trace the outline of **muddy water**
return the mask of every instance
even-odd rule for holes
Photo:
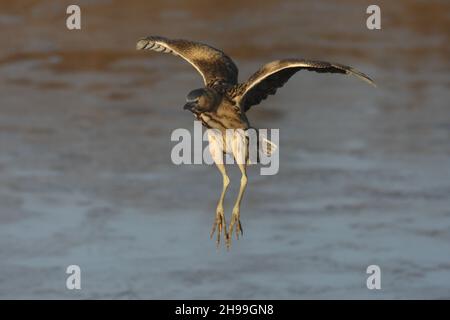
[[[450,298],[450,199],[449,20],[450,5],[444,1],[382,1],[382,31],[368,31],[365,26],[367,1],[282,1],[258,1],[211,3],[207,1],[78,1],[82,8],[82,31],[68,31],[65,26],[66,1],[20,1],[0,3],[0,190],[0,298]],[[283,89],[247,114],[255,127],[280,128],[280,173],[275,176],[260,176],[258,168],[250,168],[249,185],[242,207],[243,239],[234,242],[231,252],[216,251],[209,232],[221,186],[220,176],[213,166],[174,166],[170,161],[170,134],[174,128],[192,128],[192,116],[181,110],[186,92],[201,85],[201,79],[189,65],[172,56],[135,52],[135,40],[150,33],[209,42],[230,54],[240,67],[240,80],[244,80],[262,64],[279,57],[301,57],[329,60],[349,64],[369,74],[378,84],[377,90],[347,76],[298,73]],[[72,292],[65,289],[65,268],[72,263],[82,268],[82,291]],[[367,265],[378,264],[382,271],[382,291],[375,292],[365,289]],[[236,168],[230,168],[232,183],[226,208],[229,215],[239,179]]]

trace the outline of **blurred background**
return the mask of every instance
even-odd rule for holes
[[[225,298],[243,299],[360,298],[450,298],[450,94],[449,61],[450,5],[448,1],[375,1],[381,8],[381,30],[366,29],[366,9],[373,1],[359,0],[331,1],[120,1],[116,0],[38,1],[0,1],[0,267],[0,298],[126,299]],[[193,116],[182,109],[188,91],[202,86],[201,78],[189,64],[173,56],[134,50],[136,41],[147,34],[195,40],[210,44],[228,53],[240,68],[240,81],[245,81],[259,66],[272,60],[293,57],[319,59],[351,65],[371,76],[378,85],[376,89],[354,78],[337,75],[298,72],[278,93],[247,113],[254,127],[280,129],[280,172],[274,176],[259,176],[259,167],[249,169],[249,183],[240,212],[245,234],[227,253],[224,247],[217,251],[209,234],[222,184],[220,173],[211,165],[174,166],[170,159],[172,131],[177,128],[193,129]],[[81,31],[69,31],[66,27],[66,8],[70,3],[81,6]],[[66,290],[66,266],[73,264],[81,266],[81,290]],[[366,289],[366,267],[372,263],[381,266],[381,290]],[[238,168],[230,167],[232,186],[225,201],[228,220],[239,182]]]

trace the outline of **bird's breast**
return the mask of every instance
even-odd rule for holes
[[[205,127],[219,130],[224,131],[227,129],[244,129],[244,130],[248,128],[248,124],[244,121],[237,115],[229,115],[221,114],[213,112],[206,112],[198,115],[196,119],[200,120]]]
[[[211,118],[208,114],[204,113],[197,115],[197,119],[202,122],[203,125],[208,128],[214,128],[213,125],[214,124],[211,120]]]

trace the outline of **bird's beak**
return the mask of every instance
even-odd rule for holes
[[[185,104],[183,108],[185,110],[193,111],[193,110],[195,107],[195,103],[189,102]]]

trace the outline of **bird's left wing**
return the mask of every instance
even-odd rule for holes
[[[373,85],[376,85],[368,76],[357,70],[348,66],[339,64],[320,61],[316,61],[299,59],[287,59],[274,61],[267,64],[262,67],[248,79],[248,81],[235,87],[233,98],[240,107],[241,111],[246,112],[252,106],[258,104],[269,96],[275,94],[277,89],[281,87],[297,72],[303,69],[323,73],[337,73],[353,75]]]
[[[206,86],[210,86],[218,83],[222,83],[234,85],[237,83],[238,73],[238,69],[230,57],[229,57],[221,51],[205,44],[184,40],[179,40],[169,39],[158,36],[151,36],[138,40],[136,50],[151,50],[164,53],[169,53],[182,58],[191,64],[202,76]]]

